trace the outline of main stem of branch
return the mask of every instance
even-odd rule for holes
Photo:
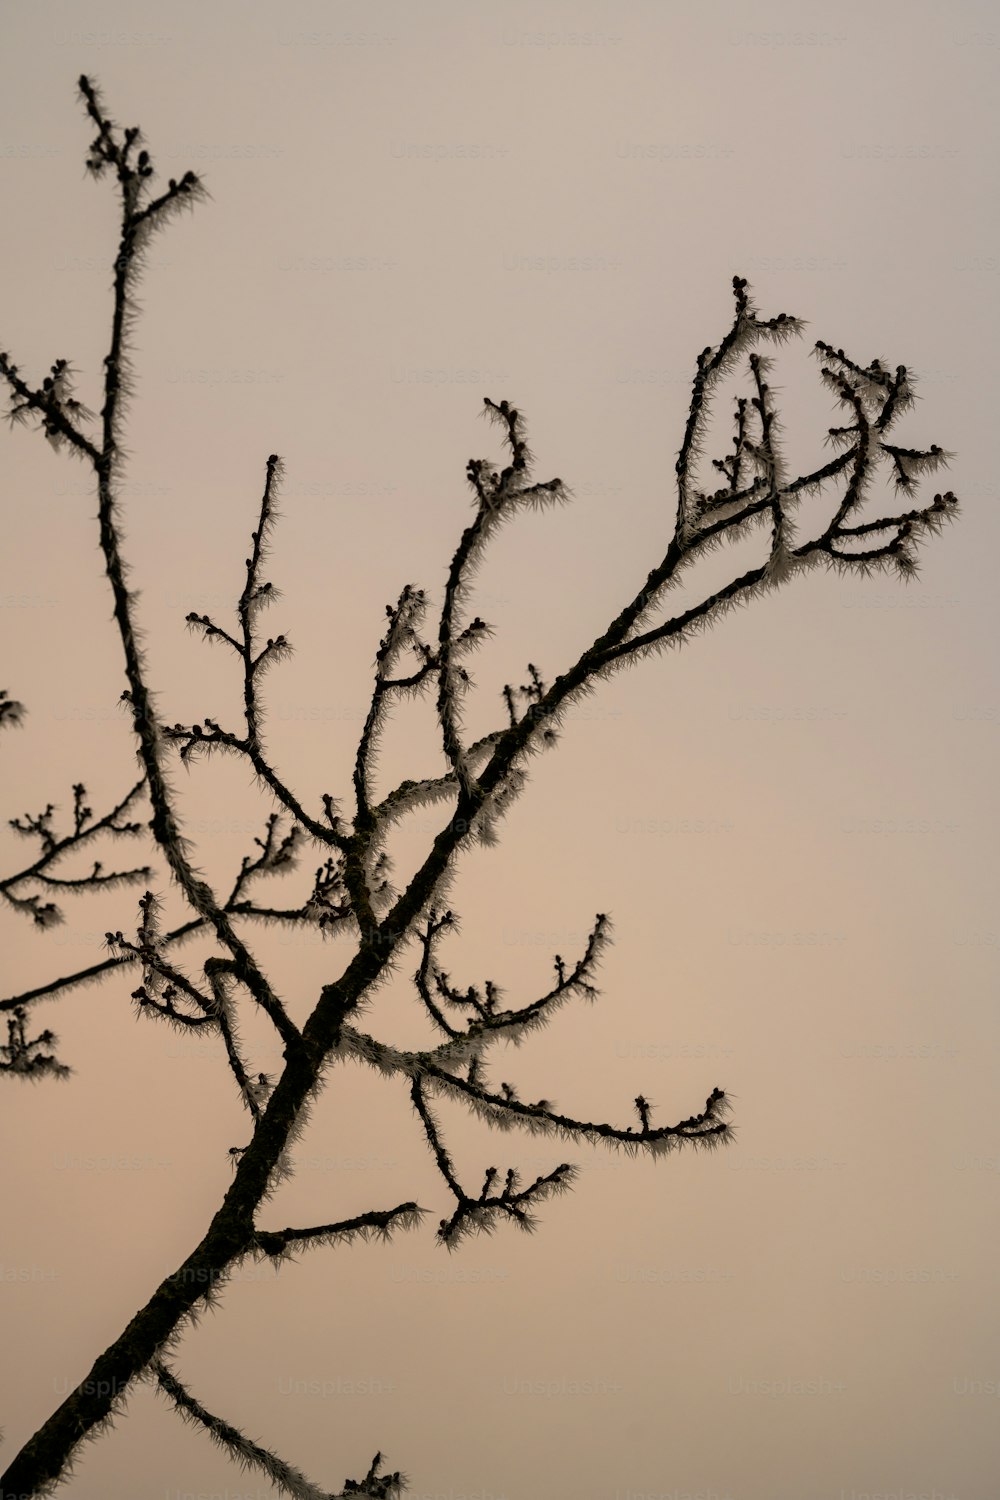
[[[163,1281],[146,1305],[130,1321],[120,1336],[95,1362],[88,1374],[20,1451],[0,1479],[0,1500],[28,1500],[64,1478],[78,1445],[115,1412],[132,1383],[139,1378],[198,1303],[224,1282],[227,1270],[251,1251],[254,1241],[254,1216],[301,1110],[316,1083],[328,1048],[314,1040],[312,1046],[294,1048],[250,1144],[243,1154],[233,1182],[203,1239],[178,1269]],[[332,1028],[331,1045],[339,1041],[339,1026],[388,959],[374,959],[370,952],[357,955],[331,997],[326,1017]]]

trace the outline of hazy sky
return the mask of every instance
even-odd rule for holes
[[[805,575],[683,648],[639,665],[570,712],[560,748],[539,759],[495,850],[467,854],[449,899],[464,923],[441,957],[461,985],[493,979],[519,1004],[547,989],[555,952],[575,957],[598,910],[616,924],[596,1007],[574,1005],[493,1072],[581,1117],[630,1123],[636,1093],[651,1097],[664,1124],[696,1111],[715,1084],[732,1092],[737,1140],[723,1152],[641,1160],[488,1130],[441,1105],[451,1150],[471,1184],[492,1162],[538,1175],[568,1157],[584,1169],[574,1192],[545,1206],[537,1236],[506,1229],[447,1254],[432,1233],[450,1206],[403,1088],[348,1065],[333,1073],[298,1152],[299,1174],[260,1215],[265,1226],[327,1221],[413,1197],[430,1210],[424,1228],[379,1247],[310,1252],[280,1273],[245,1271],[184,1343],[177,1370],[200,1400],[333,1490],[381,1450],[423,1500],[860,1500],[869,1495],[994,1500],[998,1492],[997,834],[996,475],[990,468],[1000,247],[995,191],[1000,27],[987,4],[459,4],[62,4],[8,0],[0,25],[0,201],[4,218],[0,343],[35,380],[66,356],[92,406],[108,333],[114,193],[82,170],[92,131],[74,94],[79,73],[94,75],[117,122],[141,125],[162,176],[202,173],[212,198],[152,241],[142,293],[124,487],[126,549],[162,717],[240,724],[234,665],[185,630],[190,609],[224,618],[238,594],[269,452],[287,464],[270,576],[285,594],[271,617],[297,650],[266,682],[271,757],[309,806],[345,793],[386,605],[410,581],[438,600],[455,540],[471,514],[467,459],[501,456],[481,398],[509,398],[527,414],[539,480],[561,475],[576,501],[505,530],[481,572],[474,606],[497,630],[476,664],[470,727],[499,723],[503,682],[559,673],[637,590],[671,534],[674,472],[696,354],[730,328],[733,274],[748,276],[762,312],[809,319],[808,335],[779,356],[786,452],[795,473],[825,462],[824,431],[840,419],[808,352],[814,339],[915,370],[922,400],[895,430],[900,444],[954,451],[951,469],[927,487],[955,489],[964,515],[926,548],[915,583]],[[4,1380],[1,1459],[7,1461],[205,1232],[248,1126],[220,1052],[132,1018],[133,973],[35,1010],[76,1070],[71,1082],[2,1089],[0,1287]],[[30,714],[3,738],[3,819],[70,801],[77,780],[102,812],[137,778],[130,728],[117,703],[124,681],[86,470],[21,429],[3,437],[2,679]],[[270,1496],[144,1386],[113,1433],[81,1453],[72,1500]],[[272,807],[239,764],[216,760],[172,777],[208,878],[226,888]],[[137,890],[72,901],[66,925],[44,934],[5,912],[3,996],[99,960],[106,928],[134,928]],[[272,930],[255,945],[295,1017],[342,971],[349,944]],[[401,711],[383,749],[384,786],[439,769],[430,708]],[[425,1038],[408,983],[412,953],[365,1023],[400,1046]],[[422,813],[394,847],[401,880],[442,821]],[[297,873],[258,889],[277,903],[303,900],[320,853],[310,849]],[[745,568],[755,545],[716,555],[690,587],[716,586]],[[257,1067],[273,1072],[279,1051],[249,1012],[243,1030]],[[2,870],[19,869],[33,848],[3,827]],[[154,887],[180,913],[160,857]],[[730,444],[729,413],[720,406],[716,452]],[[127,845],[95,856],[142,864]],[[180,950],[192,973],[209,945]]]

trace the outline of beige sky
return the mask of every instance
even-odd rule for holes
[[[487,1130],[442,1107],[452,1151],[472,1182],[491,1161],[540,1173],[566,1157],[584,1168],[574,1193],[545,1206],[537,1236],[504,1230],[447,1255],[432,1228],[450,1208],[402,1089],[348,1067],[333,1074],[300,1150],[299,1173],[263,1214],[265,1224],[320,1222],[413,1197],[431,1210],[425,1228],[379,1248],[311,1252],[280,1275],[236,1278],[218,1311],[187,1335],[177,1367],[199,1399],[333,1489],[381,1449],[421,1497],[523,1500],[857,1500],[876,1493],[995,1500],[997,1481],[997,1017],[995,473],[989,468],[1000,241],[995,202],[999,28],[987,5],[638,5],[72,5],[10,1],[1,22],[2,346],[39,379],[57,356],[72,359],[86,400],[106,346],[115,207],[82,170],[90,133],[73,92],[81,70],[95,76],[117,121],[141,124],[161,174],[202,173],[212,198],[153,241],[142,296],[125,491],[127,548],[163,717],[239,724],[237,676],[183,627],[189,609],[224,617],[238,591],[269,452],[287,464],[270,575],[285,593],[272,618],[298,650],[267,682],[271,755],[306,801],[345,792],[386,603],[411,581],[436,598],[469,507],[466,460],[500,455],[481,398],[509,398],[527,414],[540,480],[559,474],[577,495],[572,507],[520,518],[482,568],[474,606],[497,630],[478,660],[470,727],[497,723],[502,682],[559,673],[638,588],[671,533],[673,473],[696,353],[729,330],[732,275],[748,275],[761,310],[809,319],[808,336],[779,356],[787,456],[795,472],[818,465],[834,412],[808,351],[815,338],[916,370],[922,402],[896,429],[900,443],[948,448],[963,517],[925,548],[915,583],[810,575],[611,683],[570,713],[559,750],[539,759],[496,849],[464,856],[450,901],[464,921],[446,956],[456,983],[496,980],[518,1003],[546,989],[554,953],[575,954],[598,910],[616,923],[597,1007],[571,1007],[495,1071],[578,1116],[626,1122],[640,1090],[672,1121],[697,1110],[714,1084],[732,1091],[738,1140],[723,1153],[641,1161]],[[133,1017],[126,978],[37,1011],[77,1071],[69,1084],[2,1090],[0,1309],[6,1355],[0,1457],[9,1458],[203,1233],[247,1128],[221,1058]],[[102,811],[136,776],[87,473],[21,430],[3,439],[3,680],[31,712],[3,741],[3,819],[69,799],[78,779]],[[113,1433],[81,1455],[72,1500],[271,1495],[143,1390]],[[173,778],[207,875],[224,886],[270,810],[241,768],[219,760]],[[43,935],[5,914],[3,996],[99,959],[105,930],[135,924],[132,892],[75,902],[65,926]],[[256,945],[294,1015],[341,969],[348,945],[271,932]],[[437,769],[430,711],[412,706],[385,739],[384,784]],[[403,979],[368,1012],[369,1029],[406,1046],[425,1036]],[[436,825],[421,814],[396,848],[403,877]],[[731,578],[753,549],[716,555],[691,587]],[[266,1070],[277,1050],[250,1015],[243,1032]],[[3,872],[23,864],[26,846],[4,827]],[[273,897],[302,898],[313,854]]]

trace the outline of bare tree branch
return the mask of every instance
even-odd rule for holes
[[[236,1428],[210,1412],[188,1392],[176,1376],[161,1359],[150,1366],[159,1387],[171,1400],[183,1419],[208,1432],[213,1441],[237,1463],[241,1470],[258,1469],[285,1494],[292,1496],[294,1500],[345,1500],[348,1495],[370,1496],[377,1500],[400,1494],[406,1479],[399,1473],[377,1475],[383,1455],[377,1454],[364,1480],[360,1482],[347,1480],[343,1489],[336,1494],[321,1489],[271,1451],[254,1442]]]
[[[12,908],[29,913],[38,927],[47,928],[63,921],[63,912],[53,903],[39,904],[39,895],[19,896],[14,888],[32,878],[47,887],[78,891],[127,885],[149,877],[152,872],[147,866],[120,872],[105,872],[100,862],[95,862],[91,872],[81,877],[57,877],[47,872],[66,854],[82,846],[98,833],[107,832],[117,836],[131,836],[144,832],[147,825],[136,822],[122,823],[118,821],[145,785],[143,777],[112,810],[99,819],[94,819],[92,811],[85,803],[86,789],[81,782],[73,786],[73,831],[59,838],[52,832],[51,822],[56,809],[50,802],[41,813],[8,820],[9,826],[25,837],[34,836],[39,840],[42,852],[37,860],[17,873],[0,880],[0,894]]]
[[[820,342],[821,377],[844,416],[827,434],[836,456],[797,478],[789,478],[781,451],[781,415],[767,353],[804,330],[796,317],[760,318],[743,277],[733,277],[734,314],[728,333],[698,356],[675,473],[676,503],[661,555],[588,647],[557,675],[528,662],[524,683],[503,685],[498,727],[468,743],[462,713],[476,686],[466,662],[492,629],[473,609],[473,580],[492,540],[521,510],[565,503],[571,494],[561,479],[534,481],[523,413],[506,401],[484,397],[484,414],[500,427],[506,465],[475,458],[465,467],[475,510],[450,559],[433,644],[420,634],[429,599],[412,583],[400,590],[375,653],[373,692],[352,765],[354,817],[328,792],[316,817],[271,765],[263,743],[262,675],[291,652],[283,633],[260,641],[258,617],[278,593],[262,574],[277,513],[281,460],[271,453],[233,629],[193,612],[187,624],[231,650],[241,663],[244,733],[225,731],[214,718],[166,727],[156,713],[122,546],[118,483],[123,405],[130,392],[129,345],[136,314],[135,279],[152,234],[207,194],[192,171],[154,193],[155,169],[138,127],[118,128],[86,75],[79,87],[95,136],[86,162],[91,175],[113,179],[120,219],[101,410],[96,417],[74,398],[70,362],[56,359],[40,386],[31,386],[5,352],[0,357],[14,424],[34,418],[48,443],[90,464],[97,494],[99,539],[124,661],[125,692],[144,776],[125,799],[98,821],[75,785],[71,833],[55,834],[52,805],[11,825],[41,845],[35,863],[0,882],[0,896],[45,928],[62,914],[19,886],[33,879],[44,891],[110,888],[148,878],[147,868],[73,876],[55,872],[59,859],[99,832],[127,836],[144,826],[119,820],[141,788],[151,800],[151,831],[192,917],[161,933],[158,895],[144,891],[134,940],[111,931],[109,958],[0,1002],[9,1019],[0,1071],[26,1078],[67,1075],[51,1051],[53,1032],[27,1036],[28,1006],[137,963],[142,980],[132,994],[137,1012],[181,1030],[217,1028],[252,1129],[247,1144],[229,1148],[233,1177],[202,1238],[15,1457],[0,1482],[0,1497],[46,1493],[69,1473],[81,1443],[108,1428],[137,1380],[151,1375],[184,1416],[206,1430],[237,1462],[259,1468],[291,1494],[311,1500],[324,1493],[291,1466],[200,1406],[164,1362],[187,1327],[218,1298],[231,1268],[247,1257],[287,1258],[295,1248],[333,1245],[416,1227],[425,1211],[412,1202],[306,1228],[259,1229],[260,1207],[292,1168],[289,1153],[331,1068],[353,1057],[407,1084],[417,1120],[454,1209],[438,1223],[437,1241],[452,1249],[471,1231],[534,1226],[536,1205],[570,1186],[577,1170],[564,1162],[523,1187],[516,1168],[487,1168],[479,1191],[462,1185],[434,1110],[437,1099],[457,1101],[490,1126],[659,1157],[681,1147],[714,1148],[732,1139],[728,1095],[716,1086],[698,1112],[672,1125],[653,1125],[654,1106],[644,1093],[633,1097],[635,1125],[594,1122],[563,1113],[548,1098],[524,1103],[513,1083],[488,1086],[484,1058],[494,1041],[522,1039],[571,997],[596,998],[595,971],[610,934],[610,918],[600,913],[575,963],[554,956],[555,981],[536,1000],[508,1009],[497,984],[458,986],[436,960],[440,942],[458,923],[442,903],[459,855],[475,838],[485,843],[526,783],[530,755],[554,744],[565,709],[617,670],[691,635],[818,563],[841,571],[915,574],[917,546],[958,513],[951,491],[912,506],[919,480],[947,462],[945,450],[889,443],[885,437],[914,402],[909,371],[858,362]],[[218,748],[242,756],[291,821],[273,812],[222,901],[201,876],[182,830],[166,768],[173,748],[187,764]],[[241,921],[347,929],[355,948],[339,973],[322,983],[301,1026],[295,1024],[241,933]],[[414,941],[421,951],[414,982],[421,1011],[444,1040],[424,1052],[395,1049],[352,1024]],[[378,751],[390,714],[421,693],[433,694],[442,761],[439,774],[378,791]],[[696,603],[669,615],[670,594],[693,564],[726,545],[764,534],[759,561]],[[415,809],[439,806],[443,820],[403,890],[391,886],[388,834]],[[299,906],[268,906],[246,896],[253,881],[294,870],[307,835],[329,852]],[[736,400],[733,451],[710,462],[722,485],[710,491],[699,477],[709,416],[726,380],[749,382]],[[265,1013],[284,1045],[277,1077],[255,1071],[240,1038],[240,1005],[246,994]],[[797,502],[830,482],[842,488],[832,515],[818,535],[799,540]],[[910,508],[871,519],[863,509],[879,466],[885,466]],[[184,971],[171,950],[195,932],[214,936],[220,950],[201,962],[204,984]],[[362,1481],[346,1480],[341,1494],[397,1495],[404,1479],[382,1472],[379,1453]],[[0,725],[21,722],[23,707],[0,692]]]

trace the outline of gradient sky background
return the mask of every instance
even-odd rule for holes
[[[628,1123],[641,1090],[668,1123],[699,1109],[714,1084],[732,1092],[738,1139],[724,1152],[641,1160],[489,1131],[440,1106],[454,1155],[471,1182],[493,1161],[539,1173],[568,1158],[585,1169],[574,1193],[547,1205],[536,1237],[504,1229],[449,1256],[432,1239],[447,1202],[403,1089],[349,1065],[334,1073],[298,1152],[300,1172],[262,1215],[263,1224],[322,1222],[414,1197],[430,1210],[424,1228],[382,1247],[312,1252],[280,1273],[246,1270],[184,1343],[178,1371],[201,1401],[334,1489],[382,1450],[420,1498],[850,1500],[878,1492],[993,1500],[998,1492],[997,1072],[996,501],[997,112],[1000,30],[989,5],[482,4],[76,5],[8,0],[1,25],[2,344],[36,380],[65,355],[92,401],[107,340],[114,194],[82,171],[92,133],[74,93],[82,70],[98,79],[115,120],[140,124],[163,177],[202,172],[213,198],[153,241],[142,291],[124,493],[128,558],[163,718],[239,725],[239,683],[230,661],[185,631],[189,609],[224,617],[238,593],[269,452],[287,464],[270,576],[286,595],[271,617],[298,649],[267,681],[271,757],[309,806],[346,791],[385,605],[409,581],[436,598],[469,507],[466,460],[500,454],[481,399],[507,397],[526,412],[540,480],[559,474],[577,494],[572,507],[519,518],[482,568],[475,606],[498,633],[478,659],[470,727],[498,723],[502,682],[561,671],[634,593],[671,534],[674,471],[696,353],[730,328],[732,275],[748,275],[762,313],[808,318],[807,337],[780,354],[786,453],[793,473],[817,466],[835,412],[808,351],[814,338],[915,369],[923,399],[896,429],[898,442],[957,453],[928,490],[955,489],[964,515],[926,548],[916,583],[807,574],[684,648],[640,665],[570,712],[559,750],[540,759],[494,850],[466,855],[450,900],[464,924],[441,957],[461,984],[494,978],[518,1004],[547,988],[554,952],[575,955],[599,909],[616,923],[596,1007],[573,1006],[493,1072],[579,1116]],[[74,1079],[2,1090],[4,1460],[8,1460],[202,1235],[248,1130],[220,1050],[132,1020],[133,972],[38,1009]],[[3,740],[3,819],[69,800],[75,780],[103,812],[137,775],[87,471],[20,429],[3,440],[3,682],[30,712]],[[271,1495],[142,1387],[112,1434],[82,1451],[72,1500]],[[215,760],[173,778],[207,876],[226,888],[270,809],[239,764]],[[138,890],[73,902],[66,925],[42,935],[12,912],[3,916],[4,996],[100,959],[105,929],[134,926]],[[256,946],[295,1016],[344,965],[347,942],[271,931]],[[430,708],[410,707],[385,739],[385,785],[438,768]],[[405,981],[411,958],[366,1017],[375,1033],[408,1046],[425,1036]],[[441,821],[426,814],[395,845],[401,879]],[[284,904],[304,899],[315,858],[258,892]],[[255,1066],[273,1071],[278,1049],[247,1014]],[[741,572],[753,545],[702,570],[707,587]],[[21,868],[31,848],[3,827],[3,871]],[[717,452],[729,446],[729,414],[720,403]],[[125,843],[104,858],[143,863]]]

